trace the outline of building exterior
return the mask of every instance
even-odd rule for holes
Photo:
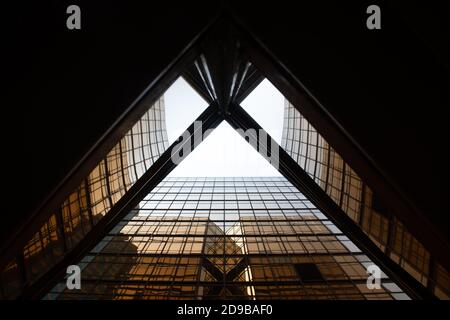
[[[433,258],[420,242],[416,239],[412,235],[395,216],[386,205],[382,203],[374,193],[343,159],[311,125],[289,101],[285,99],[284,125],[281,146],[340,207],[345,212],[352,218],[373,241],[382,250],[393,260],[425,286],[431,289],[436,296],[442,299],[450,299],[450,275]]]
[[[168,141],[165,126],[164,100],[162,96],[138,121],[91,172],[75,191],[71,193],[34,236],[24,247],[22,253],[8,264],[0,273],[0,299],[10,299],[16,297],[23,287],[30,285],[57,263],[64,255],[69,250],[75,246],[145,172],[168,147]]]
[[[373,263],[310,202],[283,177],[226,178],[169,178],[162,182],[99,243],[93,250],[80,261],[81,273],[81,290],[67,290],[64,280],[52,289],[45,299],[408,299],[407,295],[383,274],[380,289],[368,289],[366,268]]]
[[[46,299],[409,299],[397,285],[383,274],[381,289],[368,289],[366,267],[374,264],[308,200],[284,178],[266,177],[242,178],[200,178],[166,178],[87,255],[78,264],[82,269],[82,290],[68,290],[63,280],[46,295]],[[70,250],[76,246],[168,147],[164,118],[164,99],[160,98],[91,172],[50,217],[23,249],[0,273],[0,299],[16,298],[24,287],[31,285],[60,261]],[[286,102],[282,146],[311,177],[370,237],[385,253],[440,298],[449,298],[450,277],[444,270],[377,198],[365,183],[290,103]]]

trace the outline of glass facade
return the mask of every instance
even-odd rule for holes
[[[0,273],[0,298],[9,299],[16,297],[24,286],[30,285],[57,263],[72,248],[77,244],[159,157],[168,147],[168,143],[165,122],[164,97],[161,97],[138,121],[91,172],[75,191],[71,193],[61,205],[41,227],[39,231],[25,245],[21,254],[7,265]]]
[[[405,293],[382,273],[381,289],[368,289],[366,268],[374,263],[362,252],[307,199],[283,177],[255,177],[251,178],[166,178],[93,249],[78,264],[81,269],[81,290],[68,290],[63,279],[46,295],[45,299],[409,299]]]
[[[424,246],[419,242],[378,198],[364,182],[342,158],[311,125],[289,101],[285,100],[284,126],[281,146],[342,209],[352,220],[356,222],[373,241],[382,250],[391,258],[425,286],[431,289],[436,296],[443,299],[450,299],[450,276],[430,255]]]
[[[396,284],[383,274],[381,289],[368,289],[366,267],[374,263],[362,252],[308,200],[284,178],[274,177],[232,178],[173,178],[167,177],[89,253],[78,264],[82,269],[82,290],[68,290],[63,279],[46,295],[46,299],[394,299],[410,299]],[[40,228],[23,249],[0,273],[0,299],[12,299],[47,272],[78,244],[150,167],[168,147],[165,119],[164,100],[162,96],[110,151]],[[311,177],[366,233],[386,254],[441,299],[450,299],[450,275],[433,258],[342,158],[286,99],[281,146]]]

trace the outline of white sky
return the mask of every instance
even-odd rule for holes
[[[169,176],[175,177],[203,176],[281,176],[278,172],[224,120],[208,137],[175,168]],[[166,92],[164,97],[165,101],[166,123],[169,143],[173,143],[194,120],[205,110],[208,105],[183,78],[179,78]],[[284,98],[268,80],[264,80],[242,103],[242,107],[280,144],[281,139],[283,122]]]

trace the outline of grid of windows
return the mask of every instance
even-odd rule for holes
[[[367,276],[366,267],[373,264],[356,246],[292,185],[284,177],[259,178],[166,178],[87,255],[80,261],[82,285],[81,290],[68,290],[63,281],[52,289],[45,299],[279,299],[408,299],[407,295],[383,274],[381,289],[367,289]],[[312,264],[321,277],[308,278],[308,274],[298,266]]]
[[[285,100],[284,122],[281,146],[342,209],[350,217],[363,229],[374,242],[396,262],[424,285],[433,288],[434,293],[441,298],[450,299],[450,285],[444,279],[448,279],[450,275],[447,274],[439,279],[429,267],[434,262],[429,253],[384,206],[379,204],[376,197],[370,189],[342,158],[322,137],[289,101]],[[441,266],[441,272],[446,273]]]
[[[164,100],[163,95],[138,121],[131,129],[94,169],[75,191],[70,194],[61,205],[58,211],[54,213],[26,245],[23,249],[23,254],[10,263],[1,273],[0,290],[0,297],[7,298],[13,298],[19,293],[22,286],[29,285],[46,272],[63,257],[65,253],[76,245],[160,156],[169,147],[165,125]],[[18,265],[23,265],[23,270],[19,270]]]

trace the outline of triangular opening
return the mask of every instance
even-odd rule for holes
[[[197,146],[169,175],[171,177],[245,177],[270,176],[281,176],[279,172],[257,151],[238,134],[227,122],[223,121],[220,125]]]

